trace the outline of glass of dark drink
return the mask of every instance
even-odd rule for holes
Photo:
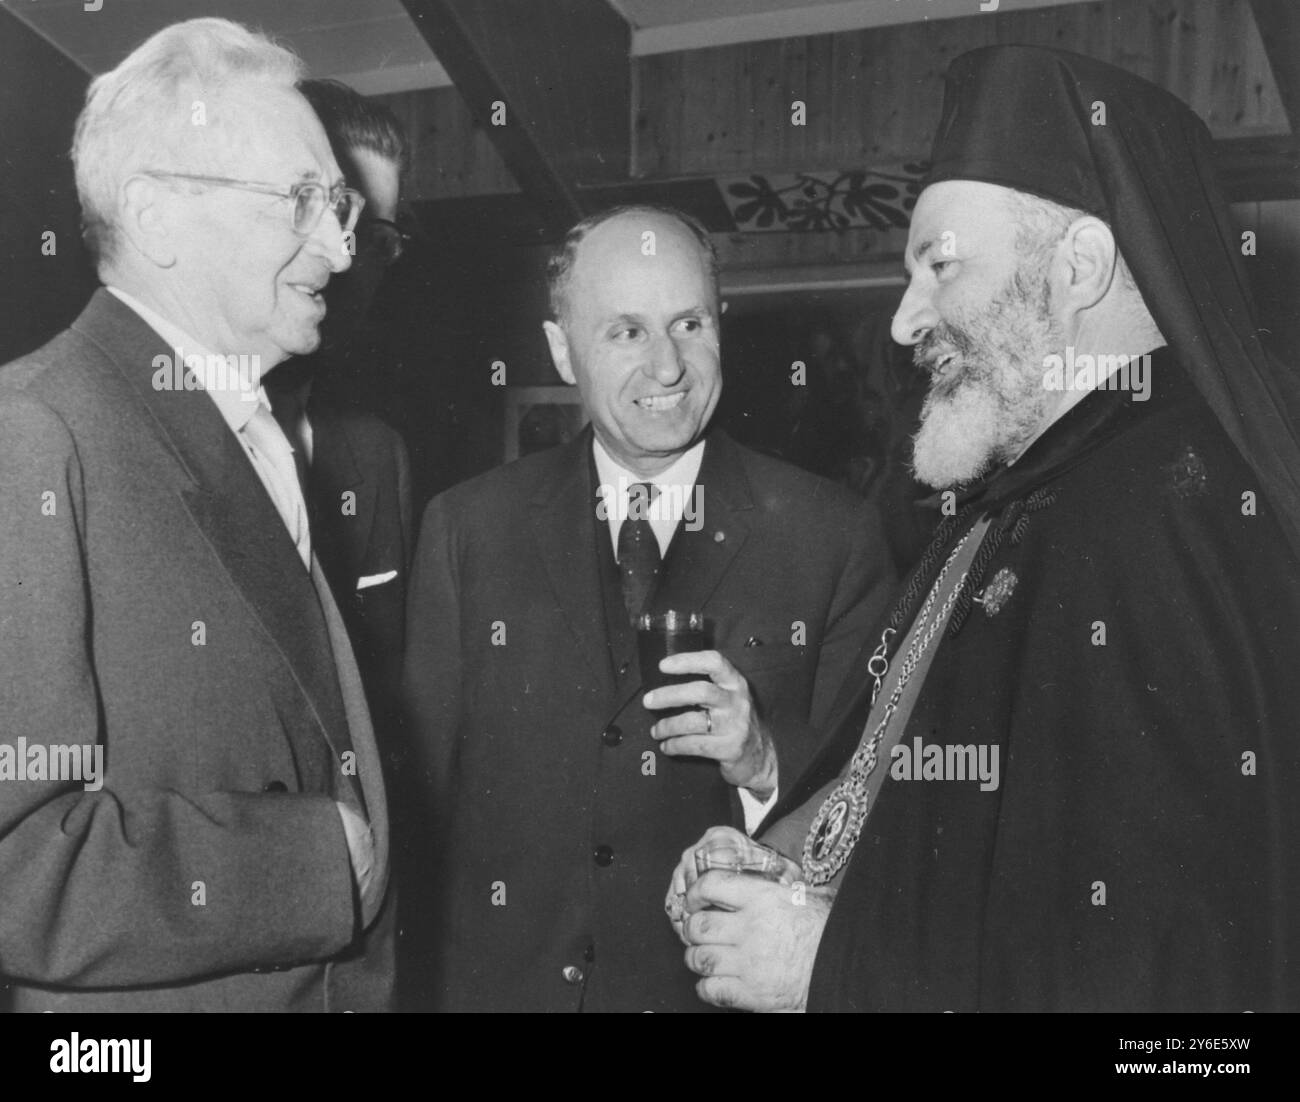
[[[686,683],[703,679],[703,675],[689,674],[668,675],[659,670],[659,660],[669,655],[707,649],[708,643],[704,617],[700,612],[671,610],[658,614],[644,613],[637,618],[638,652],[643,688],[648,690],[671,684]]]

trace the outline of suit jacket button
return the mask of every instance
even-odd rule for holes
[[[288,787],[283,781],[277,780],[273,780],[264,785],[263,792],[267,794],[280,794],[288,792]]]
[[[602,733],[602,740],[607,747],[614,747],[619,745],[623,738],[623,733],[620,727],[616,724],[612,724]]]
[[[573,965],[567,965],[562,970],[562,975],[565,982],[571,985],[576,985],[581,983],[583,979],[583,973],[581,969]]]
[[[604,845],[600,845],[595,848],[594,853],[594,859],[596,864],[601,867],[607,867],[612,864],[614,857],[614,852],[611,847]]]

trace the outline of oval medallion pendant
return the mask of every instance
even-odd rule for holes
[[[865,816],[865,795],[855,792],[845,784],[836,788],[823,802],[808,831],[801,863],[805,878],[816,886],[828,882],[843,865],[851,852]]]

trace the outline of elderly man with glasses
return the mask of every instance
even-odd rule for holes
[[[351,264],[349,242],[365,201],[345,184],[323,129],[296,86],[302,72],[294,55],[232,23],[204,18],[164,29],[91,84],[72,150],[86,233],[103,285],[67,332],[0,372],[0,659],[5,673],[0,715],[0,960],[20,1010],[375,1010],[390,1006],[393,979],[386,798],[370,714],[343,618],[315,551],[292,446],[273,417],[261,378],[281,361],[317,348],[327,282]]]

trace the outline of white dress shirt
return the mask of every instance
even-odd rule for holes
[[[612,546],[617,557],[619,530],[629,511],[630,489],[634,484],[651,483],[657,490],[645,514],[655,535],[662,556],[666,555],[668,547],[684,512],[689,506],[702,460],[705,442],[701,441],[685,452],[672,464],[657,475],[648,478],[637,475],[624,467],[611,457],[598,438],[593,439],[593,451],[599,487],[598,492],[604,502]]]

